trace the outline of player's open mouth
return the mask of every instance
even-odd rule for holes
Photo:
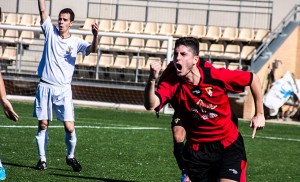
[[[178,64],[176,64],[177,71],[178,69],[179,71],[182,70],[182,65]]]

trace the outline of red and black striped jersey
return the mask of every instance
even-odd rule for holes
[[[182,121],[187,132],[187,139],[191,142],[209,142],[226,140],[232,138],[232,143],[238,135],[238,130],[231,118],[231,110],[228,96],[228,92],[232,92],[239,93],[244,91],[245,87],[251,85],[253,76],[251,72],[238,70],[230,70],[222,68],[218,69],[212,66],[209,62],[199,59],[197,66],[200,72],[201,78],[198,85],[191,84],[185,81],[176,74],[176,70],[172,62],[168,66],[160,78],[156,92],[156,95],[160,98],[161,104],[156,110],[160,110],[165,104],[170,103]]]

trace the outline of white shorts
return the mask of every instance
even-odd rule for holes
[[[53,109],[55,112],[57,120],[62,121],[74,121],[74,108],[72,98],[72,94],[71,85],[63,86],[65,87],[55,86],[47,83],[39,82],[36,92],[36,97],[34,103],[34,108],[33,117],[35,117],[39,120],[47,120],[52,121]]]

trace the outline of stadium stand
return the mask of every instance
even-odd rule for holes
[[[103,54],[105,53],[101,54],[100,59],[99,66],[100,68],[104,68],[106,69],[112,67],[114,63],[114,55],[112,54]]]
[[[258,29],[255,34],[255,36],[253,40],[251,41],[254,42],[263,42],[266,38],[268,35],[270,31],[265,29]]]
[[[206,55],[210,57],[211,58],[218,58],[223,56],[224,52],[224,45],[222,44],[211,44],[209,48],[209,53],[208,51]]]
[[[26,44],[33,44],[34,40],[34,33],[33,31],[29,31],[23,30],[21,33],[19,38],[19,42],[21,42],[24,46],[24,44],[28,45]]]
[[[16,44],[17,43],[19,38],[19,34],[18,30],[8,29],[7,29],[4,34],[3,38],[0,41],[6,43],[12,44]]]
[[[199,47],[199,56],[202,57],[209,55],[208,50],[208,44],[203,42],[200,42]]]
[[[175,37],[185,37],[190,35],[191,31],[190,25],[182,24],[177,24],[175,33],[172,35]]]
[[[148,57],[147,61],[145,65],[142,69],[144,71],[149,71],[150,69],[151,62],[152,63],[156,61],[161,61],[161,58],[159,57]]]
[[[129,45],[129,38],[123,37],[117,37],[115,40],[113,47],[109,50],[120,51],[126,51],[124,50],[128,49]]]
[[[76,57],[76,60],[75,65],[80,65],[83,61],[83,56],[81,52],[79,52]]]
[[[16,25],[19,23],[20,19],[20,15],[15,13],[9,13],[6,15],[5,16],[2,22],[3,24]]]
[[[144,28],[143,27],[143,22],[140,22],[132,21],[130,24],[129,28],[128,33],[132,33],[137,34],[143,33]]]
[[[224,51],[223,57],[229,59],[239,59],[240,57],[240,46],[238,45],[231,44],[227,44],[226,48],[225,49],[225,53]]]
[[[239,35],[236,39],[236,41],[249,43],[254,40],[254,30],[251,28],[242,28],[241,30],[240,28]]]
[[[235,40],[238,36],[238,28],[234,27],[225,27],[224,31],[222,35],[219,39],[225,41],[235,41]]]
[[[13,65],[11,64],[13,63],[11,62],[16,61],[17,55],[17,51],[16,47],[8,46],[4,49],[2,56],[1,54],[0,59],[0,63],[1,69],[4,69],[7,73],[7,66]]]
[[[114,43],[114,38],[110,36],[101,36],[100,39],[99,44],[99,48],[102,50],[109,50],[113,47]]]
[[[83,61],[80,63],[78,63],[79,66],[90,67],[95,67],[97,65],[98,57],[97,53],[90,53],[90,55],[88,56],[84,56]]]
[[[202,38],[206,36],[206,26],[198,25],[194,25],[192,28],[190,35],[191,36],[198,38]]]
[[[148,39],[146,42],[145,46],[142,50],[142,52],[149,52],[154,53],[159,52],[160,48],[160,41],[156,39]]]
[[[99,31],[109,32],[113,30],[113,21],[109,19],[101,19],[99,22]]]
[[[141,70],[145,65],[145,57],[143,56],[133,56],[131,59],[130,64],[125,68],[132,70],[137,70],[135,69]]]
[[[112,31],[114,32],[118,32],[123,33],[128,31],[128,21],[124,20],[116,20],[113,27]]]
[[[231,61],[228,65],[227,69],[234,70],[239,70],[240,68],[240,63],[232,62]]]
[[[131,41],[129,47],[125,50],[132,51],[139,51],[144,48],[145,44],[145,40],[141,38],[133,38]]]
[[[35,22],[35,18],[34,15],[30,14],[23,14],[21,17],[21,19],[19,23],[18,24],[18,25],[25,26],[33,26]]]
[[[221,27],[215,26],[210,26],[207,28],[207,32],[205,36],[203,37],[202,38],[202,39],[212,41],[218,41],[222,34],[222,30]]]
[[[159,33],[159,24],[155,22],[147,22],[144,29],[143,33],[145,34],[156,35]]]
[[[111,67],[111,68],[118,69],[124,69],[128,67],[129,65],[130,60],[128,55],[117,55],[115,59],[114,63]]]
[[[246,45],[242,47],[241,56],[241,60],[243,60],[250,61],[255,53],[256,47],[254,46],[248,46]]]
[[[99,23],[97,19],[92,18],[89,18],[85,19],[85,21],[83,27],[82,27],[79,29],[86,30],[91,30],[91,25],[95,23]]]
[[[160,30],[158,34],[160,35],[164,35],[169,36],[173,35],[175,31],[175,25],[171,23],[164,23],[162,24],[161,25]]]

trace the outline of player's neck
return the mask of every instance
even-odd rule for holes
[[[60,37],[63,39],[69,38],[71,36],[69,32],[64,32],[66,33],[60,33]]]
[[[194,67],[184,78],[186,81],[194,85],[198,85],[200,81],[201,75],[200,77],[200,73],[198,69],[194,69]]]

